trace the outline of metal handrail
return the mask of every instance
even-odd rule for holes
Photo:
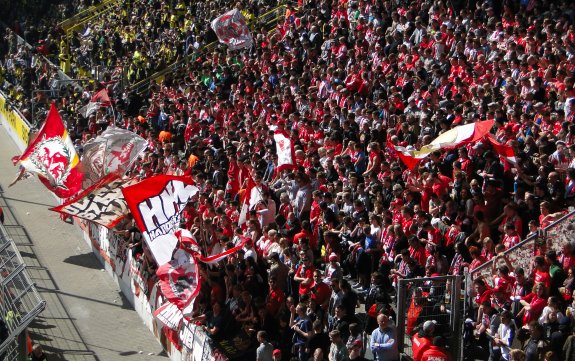
[[[87,23],[113,10],[116,4],[117,0],[112,0],[107,2],[104,6],[98,9],[101,11],[96,12],[69,27],[66,31],[66,35],[70,35],[72,32],[79,31],[78,29],[82,27]]]
[[[73,27],[77,24],[84,21],[85,18],[96,12],[110,3],[114,2],[118,2],[118,0],[105,0],[98,4],[85,9],[71,17],[65,20],[58,24],[64,31],[68,32],[69,29]]]
[[[521,242],[507,250],[503,252],[504,256],[521,247],[529,242],[533,241],[534,239],[542,236],[546,238],[547,231],[553,228],[567,219],[571,217],[575,214],[575,211],[572,211],[559,219],[553,222],[546,227],[541,230],[541,233],[535,234],[527,238]],[[486,268],[491,266],[494,261],[495,260],[491,259],[469,272],[472,275],[482,271]]]

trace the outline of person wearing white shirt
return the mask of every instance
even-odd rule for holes
[[[515,337],[516,327],[514,322],[510,311],[505,310],[501,314],[501,322],[499,326],[496,334],[493,341],[493,352],[499,352],[501,355],[501,359],[506,361],[510,359],[511,346]]]

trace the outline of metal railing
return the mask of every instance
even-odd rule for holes
[[[0,224],[0,316],[4,322],[8,331],[9,336],[5,339],[0,341],[0,354],[3,360],[18,360],[22,358],[21,353],[26,351],[15,351],[25,349],[21,342],[26,339],[21,336],[30,323],[43,311],[46,306],[46,302],[41,298],[27,272],[24,262],[13,241],[9,238],[4,226]]]
[[[464,279],[461,275],[454,276],[442,276],[399,280],[397,287],[397,340],[399,353],[412,358],[411,338],[417,326],[421,326],[426,320],[436,320],[436,333],[446,337],[453,360],[460,360],[460,337],[462,333],[463,319],[461,309],[463,302],[461,290],[464,289],[462,283]],[[422,300],[416,300],[419,296]]]
[[[109,9],[110,4],[114,4],[118,2],[118,0],[104,0],[98,4],[81,11],[70,18],[67,19],[58,24],[66,33],[80,24],[83,24],[88,21],[87,19],[93,18],[95,15],[103,13],[102,9]]]

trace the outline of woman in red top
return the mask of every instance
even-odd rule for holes
[[[522,317],[522,320],[524,327],[534,320],[538,320],[544,308],[547,304],[546,298],[546,294],[547,290],[543,283],[539,282],[534,285],[531,293],[521,298],[520,303],[523,307],[518,314],[518,317]]]

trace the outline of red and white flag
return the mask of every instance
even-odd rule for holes
[[[108,127],[104,132],[86,143],[83,148],[82,163],[86,172],[85,177],[85,184],[89,182],[91,184],[112,173],[124,174],[132,165],[143,151],[147,148],[148,144],[146,140],[134,133],[125,129],[113,127]]]
[[[253,38],[245,19],[239,10],[234,9],[214,19],[211,23],[211,26],[217,36],[220,43],[226,44],[230,50],[242,49],[251,47],[253,43]]]
[[[295,152],[293,143],[287,132],[282,130],[276,130],[274,134],[274,138],[276,146],[276,152],[278,157],[278,161],[276,169],[277,173],[287,169],[294,169],[297,167],[295,159]]]
[[[493,149],[502,159],[505,163],[505,168],[510,168],[516,165],[517,161],[513,147],[502,143],[497,140],[494,135],[488,133],[487,139],[493,148]]]
[[[143,180],[139,183],[123,188],[122,192],[135,221],[152,253],[158,265],[162,265],[170,261],[178,239],[173,233],[180,226],[181,213],[186,205],[199,191],[190,177],[161,175]]]
[[[247,186],[245,191],[241,209],[239,217],[238,225],[244,224],[247,220],[249,216],[249,211],[253,209],[259,202],[263,200],[263,194],[261,186],[256,185],[252,177],[249,175]]]
[[[158,276],[161,292],[168,301],[176,306],[179,310],[183,310],[190,305],[201,289],[200,278],[197,262],[193,255],[184,249],[177,249],[172,260],[162,265],[157,269],[156,274]]]
[[[188,229],[180,229],[173,234],[179,242],[180,248],[175,251],[172,258],[169,262],[162,265],[157,269],[156,274],[160,281],[160,288],[167,301],[185,314],[190,314],[192,311],[193,301],[201,289],[201,278],[198,266],[198,262],[210,264],[218,262],[244,247],[245,242],[218,254],[206,257],[203,255],[199,246]],[[174,326],[181,321],[178,312],[175,311],[174,307],[166,306],[162,310],[158,309],[158,315],[161,321],[167,326],[175,330]]]
[[[95,94],[92,97],[89,103],[83,107],[78,110],[81,115],[85,118],[87,118],[101,107],[111,107],[111,101],[109,97],[105,88],[103,88]]]
[[[431,153],[436,150],[445,150],[454,149],[467,144],[476,142],[489,133],[495,121],[492,119],[454,127],[446,132],[441,134],[429,144],[423,147],[419,150],[396,146],[391,145],[399,157],[409,169],[413,169],[421,159],[425,158]]]
[[[52,103],[47,119],[35,138],[21,156],[13,158],[16,164],[19,163],[26,171],[36,173],[43,184],[60,198],[68,198],[78,193],[82,188],[82,183],[83,175],[78,166],[80,161],[68,132],[65,127],[54,103]]]

